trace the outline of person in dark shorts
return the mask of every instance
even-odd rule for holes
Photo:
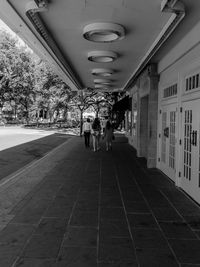
[[[111,150],[112,150],[112,141],[114,136],[113,131],[113,127],[110,121],[107,121],[104,133],[104,136],[106,144],[106,151]]]
[[[93,146],[94,152],[98,151],[100,149],[99,142],[101,134],[101,127],[99,118],[95,118],[93,123],[92,126],[92,130]]]
[[[88,117],[85,123],[84,121],[83,128],[85,143],[85,147],[88,148],[90,147],[90,142],[91,128],[92,130],[90,120]]]

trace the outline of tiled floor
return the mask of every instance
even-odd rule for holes
[[[117,137],[112,151],[106,153],[103,145],[101,151],[95,153],[84,148],[83,141],[79,138],[73,139],[77,144],[71,154],[58,164],[28,196],[12,210],[10,216],[14,216],[10,223],[0,233],[0,266],[5,267],[111,267],[151,267],[200,266],[200,208],[182,192],[176,188],[172,182],[155,170],[148,171],[142,168],[136,161],[134,150],[126,143],[124,138]]]

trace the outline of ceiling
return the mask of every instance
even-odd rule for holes
[[[92,70],[98,68],[105,68],[113,71],[112,75],[108,77],[103,77],[106,81],[96,84],[100,91],[115,91],[127,89],[130,83],[148,62],[158,60],[160,56],[167,52],[170,48],[166,41],[164,45],[159,39],[174,15],[174,13],[164,8],[161,12],[161,7],[171,4],[180,3],[176,0],[99,0],[14,0],[0,0],[4,2],[5,10],[9,6],[15,14],[12,18],[16,16],[15,23],[7,16],[1,14],[2,19],[14,30],[27,40],[28,39],[30,45],[38,51],[38,42],[41,46],[40,52],[51,56],[55,62],[57,62],[61,69],[66,75],[68,83],[74,89],[95,88],[94,79],[103,79],[92,74]],[[124,33],[124,37],[119,40],[108,42],[96,42],[87,40],[83,36],[84,27],[93,23],[114,23],[123,27]],[[167,39],[171,46],[181,39],[187,30],[199,20],[200,1],[196,0],[182,0],[185,7],[186,14],[177,22],[176,29],[172,29],[169,33],[171,37]],[[88,60],[88,54],[92,51],[112,51],[116,53],[117,58],[112,62],[93,62]],[[33,10],[35,6],[41,6],[37,10]]]

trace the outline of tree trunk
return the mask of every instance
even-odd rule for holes
[[[66,122],[68,118],[67,114],[68,115],[67,113],[68,109],[66,106],[64,109],[63,115],[63,119],[64,118]]]
[[[40,111],[38,109],[36,112],[36,119],[37,127],[39,127],[39,115]]]
[[[2,108],[3,110],[3,106],[0,106],[0,119],[4,118],[3,117],[3,113]]]

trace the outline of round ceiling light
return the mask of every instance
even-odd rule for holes
[[[90,41],[97,42],[112,42],[118,40],[123,39],[125,35],[125,31],[123,27],[121,25],[114,23],[91,23],[93,24],[89,24],[84,27],[83,34],[84,38]]]
[[[105,79],[94,79],[94,83],[97,84],[110,85],[112,81],[113,80]]]
[[[117,53],[116,53],[112,51],[90,51],[88,54],[88,60],[92,61],[93,62],[102,63],[106,63],[114,61],[117,57]]]
[[[92,70],[92,75],[103,77],[107,77],[112,75],[114,72],[112,69],[98,68]]]
[[[97,89],[105,88],[104,87],[104,85],[100,84],[95,84],[94,88],[95,87]]]

